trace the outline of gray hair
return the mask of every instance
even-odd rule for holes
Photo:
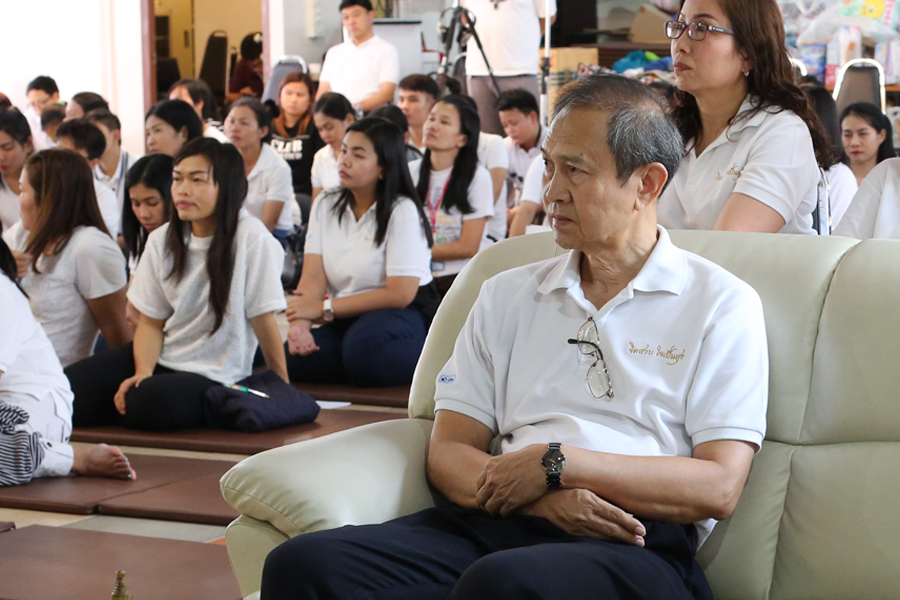
[[[674,120],[668,115],[658,94],[642,83],[618,75],[598,74],[574,81],[563,88],[555,104],[551,117],[551,122],[572,109],[591,109],[612,113],[608,120],[607,144],[615,160],[618,180],[624,185],[637,169],[650,163],[660,163],[666,168],[669,178],[666,185],[671,181],[679,166],[684,153],[684,144]]]

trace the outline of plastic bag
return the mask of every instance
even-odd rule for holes
[[[863,36],[879,42],[884,42],[899,35],[896,29],[900,7],[898,0],[842,0],[839,4],[825,10],[821,14],[811,21],[798,37],[798,44],[828,43],[842,26],[855,26],[859,28]],[[878,20],[864,15],[880,15]],[[893,23],[885,26],[884,22]]]

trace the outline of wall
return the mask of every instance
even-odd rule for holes
[[[141,3],[137,0],[33,0],[29,1],[4,2],[3,17],[0,21],[0,36],[6,49],[17,49],[15,60],[7,60],[0,72],[0,91],[8,95],[14,104],[23,109],[27,107],[26,90],[28,82],[38,75],[49,75],[57,81],[62,99],[68,99],[80,91],[94,91],[104,96],[123,122],[123,145],[129,152],[143,154],[144,88],[142,66]],[[36,41],[35,30],[40,24],[40,38]]]
[[[171,56],[177,59],[182,78],[191,78],[195,76],[193,37],[193,13],[192,0],[154,0],[156,16],[168,16],[170,24],[170,50]]]
[[[194,0],[195,56],[196,71],[199,73],[208,38],[211,33],[216,30],[223,30],[227,32],[229,47],[233,47],[239,51],[241,40],[249,33],[256,31],[262,31],[262,0]]]

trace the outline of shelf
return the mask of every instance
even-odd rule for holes
[[[900,85],[886,85],[884,90],[888,93],[900,93]],[[833,86],[828,86],[826,88],[829,92],[834,90]]]

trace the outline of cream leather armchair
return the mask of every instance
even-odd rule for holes
[[[895,307],[900,296],[900,242],[804,236],[672,231],[674,243],[722,265],[755,287],[764,302],[770,351],[770,401],[766,442],[754,461],[749,480],[733,517],[719,524],[698,555],[719,600],[770,600],[807,598],[820,600],[893,599],[900,597],[900,353],[900,314]],[[244,595],[258,591],[264,558],[278,544],[302,533],[350,524],[378,523],[434,505],[434,497],[425,479],[424,465],[433,416],[434,384],[484,280],[499,272],[560,254],[550,233],[507,240],[478,255],[463,272],[441,306],[429,336],[413,382],[408,419],[375,424],[259,454],[237,464],[220,482],[225,499],[243,515],[227,528],[227,548]]]

